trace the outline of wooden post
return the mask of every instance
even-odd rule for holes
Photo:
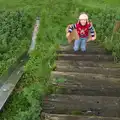
[[[35,23],[33,32],[32,36],[32,40],[31,45],[28,52],[29,53],[35,49],[36,41],[37,35],[39,30],[40,22],[40,18],[38,16],[36,19],[36,23]]]

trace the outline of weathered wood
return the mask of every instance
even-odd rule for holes
[[[89,61],[78,61],[64,60],[60,60],[56,61],[56,66],[64,65],[67,66],[71,65],[75,66],[84,67],[94,67],[107,68],[120,68],[120,63],[111,62],[110,60],[110,62],[108,61],[99,62]]]
[[[68,72],[59,72],[55,71],[57,72],[52,72],[52,74],[51,79],[53,84],[57,87],[56,91],[58,92],[56,93],[69,94],[89,95],[96,96],[94,95],[101,96],[120,96],[120,79],[118,78],[113,78],[98,74],[100,75],[96,76],[96,74],[89,74]]]
[[[113,61],[114,59],[111,55],[107,55],[99,54],[98,55],[94,54],[90,54],[86,55],[85,53],[81,54],[59,54],[58,57],[59,60],[74,60],[78,61],[82,60],[87,61]]]
[[[118,97],[113,97],[97,96],[87,96],[71,95],[65,95],[57,94],[53,94],[49,96],[42,102],[44,103],[43,110],[44,112],[58,114],[72,114],[72,112],[77,111],[79,111],[81,115],[94,115],[108,117],[120,117],[120,98]]]
[[[43,112],[41,116],[41,120],[120,120],[120,118],[112,117],[105,117],[91,116],[87,116],[73,115],[59,114],[51,114],[45,113]]]
[[[13,72],[6,82],[4,83],[0,89],[0,110],[1,110],[3,106],[12,92],[16,85],[23,73],[23,65],[19,64],[21,65],[17,66],[17,67]]]
[[[106,75],[100,74],[96,74],[98,75],[91,73],[82,73],[68,72],[62,72],[54,71],[51,73],[51,77],[69,77],[67,78],[71,77],[75,79],[77,78],[83,80],[90,80],[88,81],[94,80],[98,81],[98,82],[102,80],[109,82],[110,81],[115,82],[119,82],[120,80],[119,78],[116,78],[110,77]]]
[[[15,63],[12,64],[4,74],[3,72],[3,74],[0,78],[0,88],[4,83],[9,77],[16,68],[20,63],[21,62],[22,62],[26,59],[28,59],[27,52],[26,50],[23,54],[21,54],[15,62]]]
[[[45,113],[42,118],[42,120],[113,120],[117,119],[116,120],[120,119],[120,68],[120,64],[115,64],[115,62],[112,56],[107,54],[106,55],[104,51],[105,50],[101,51],[101,48],[94,45],[90,45],[88,42],[87,46],[89,51],[88,53],[74,53],[72,49],[73,49],[72,46],[64,46],[60,48],[57,52],[59,53],[58,58],[56,65],[56,69],[54,69],[58,71],[53,71],[51,74],[51,79],[52,83],[56,89],[54,89],[54,94],[47,96],[43,99],[43,112],[41,113]],[[76,113],[79,116],[75,116]],[[102,117],[97,117],[100,116]]]
[[[58,65],[57,64],[56,71],[67,72],[72,72],[87,73],[102,74],[103,74],[116,77],[120,77],[120,68],[109,68],[99,67],[95,67],[81,66],[83,67],[76,65],[78,66],[74,65],[70,65],[72,64],[68,65],[63,64],[61,65],[62,64]]]
[[[33,31],[31,44],[28,52],[29,53],[35,49],[36,41],[37,36],[39,29],[40,23],[40,19],[41,18],[37,17],[36,22],[34,26],[34,30]]]
[[[77,88],[80,86],[74,85],[68,85],[70,84],[66,85],[68,84],[61,85],[57,84],[56,87],[56,91],[55,92],[56,94],[73,95],[74,94],[75,95],[79,95],[94,96],[107,96],[111,97],[109,96],[114,97],[120,97],[120,93],[119,88],[113,88],[115,89],[109,88],[102,88],[101,86],[101,89],[97,88],[95,88],[91,86],[91,88],[83,88],[85,87],[81,88]],[[76,86],[78,87],[75,87]]]
[[[100,47],[102,46],[97,46],[93,44],[88,44],[87,42],[87,51],[94,52],[92,51],[97,51],[103,53],[101,52],[105,52],[105,49],[103,48]],[[57,50],[60,51],[67,51],[65,52],[73,51],[73,44],[71,45],[59,46],[61,47]]]
[[[86,54],[86,55],[89,54],[107,54],[105,55],[109,54],[110,54],[110,53],[104,50],[97,48],[99,49],[87,49]],[[75,54],[74,50],[66,51],[62,50],[64,51],[59,51],[59,50],[55,52],[58,54]],[[82,51],[79,50],[77,53],[78,54],[82,54]]]

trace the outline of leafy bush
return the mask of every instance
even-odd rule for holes
[[[33,23],[33,19],[32,18],[29,14],[25,13],[25,11],[19,10],[17,11],[0,11],[0,44],[0,74],[2,74],[9,66],[15,62],[17,58],[27,50],[30,42],[30,37]]]

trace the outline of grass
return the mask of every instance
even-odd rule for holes
[[[107,7],[109,9],[117,9],[118,10],[119,9],[120,10],[119,8],[120,2],[119,0],[113,0],[115,1],[111,0],[79,0],[78,2],[84,5],[91,6],[89,7],[96,8],[105,9]]]
[[[74,23],[76,20],[80,12],[84,10],[89,12],[92,20],[93,20],[95,24],[97,29],[101,31],[98,32],[98,38],[101,38],[100,42],[103,43],[105,35],[107,36],[107,39],[105,43],[105,47],[107,47],[106,45],[110,44],[108,37],[109,33],[110,30],[112,31],[114,14],[112,12],[109,16],[109,11],[107,11],[101,12],[101,11],[104,7],[100,7],[95,8],[96,2],[98,2],[97,0],[88,2],[88,0],[86,0],[85,4],[84,5],[82,1],[74,0],[68,1],[70,0],[46,0],[42,1],[38,0],[12,0],[9,2],[4,0],[0,0],[0,4],[1,8],[0,9],[9,10],[23,9],[26,10],[32,14],[33,18],[34,18],[39,15],[41,19],[40,27],[38,36],[37,41],[37,45],[34,51],[30,55],[30,59],[26,65],[25,68],[25,72],[9,100],[5,106],[1,114],[0,115],[0,120],[39,120],[40,111],[43,109],[41,107],[42,103],[42,99],[45,95],[50,93],[55,90],[51,87],[51,82],[49,79],[51,70],[55,67],[54,61],[55,61],[56,56],[56,52],[55,52],[59,45],[60,44],[66,44],[67,42],[66,38],[65,37],[65,29],[67,25],[67,24]],[[110,49],[112,48],[117,55],[118,55],[117,51],[119,51],[120,45],[116,48],[118,49],[113,49],[114,46],[111,44]],[[106,24],[111,29],[109,30],[106,31],[107,26],[99,26],[102,24]],[[116,40],[110,40],[115,43],[114,45],[116,45],[118,41]],[[111,22],[112,20],[112,26],[110,26],[109,22]],[[101,22],[103,21],[107,21],[105,20],[109,21],[106,23]],[[102,4],[101,3],[100,0],[98,5]],[[109,7],[112,3],[111,3],[107,6]],[[106,20],[106,14],[108,18]],[[105,14],[104,17],[103,16],[102,18],[103,14]],[[100,27],[104,27],[104,29],[102,28]]]
[[[43,2],[42,2],[38,0],[34,1],[35,0],[16,0],[18,1],[14,0],[8,1],[4,0],[0,0],[0,3],[1,9],[5,9],[3,8],[8,9],[17,9],[23,7],[21,8],[26,7],[30,7],[30,8],[35,7],[38,8],[36,7],[40,7]],[[87,4],[92,5],[92,4],[96,5],[100,5],[101,3],[101,6],[105,4],[109,6],[113,5],[112,6],[112,7],[116,7],[120,5],[120,1],[118,0],[79,0],[79,2],[81,2],[83,4]]]

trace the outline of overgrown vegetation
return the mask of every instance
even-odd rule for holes
[[[18,10],[19,11],[13,11],[15,12],[9,11],[0,11],[0,75],[2,75],[8,68],[11,65],[17,60],[17,58],[27,50],[30,42],[30,38],[33,19],[32,18],[27,12]]]
[[[82,4],[77,0],[49,0],[51,1],[46,0],[42,1],[38,0],[35,1],[31,0],[19,1],[15,1],[5,4],[5,2],[1,0],[0,4],[4,7],[12,9],[12,6],[15,9],[22,7],[27,11],[31,13],[32,17],[36,16],[36,12],[41,18],[40,29],[37,40],[37,45],[34,51],[30,55],[30,59],[25,67],[25,72],[19,83],[13,93],[9,100],[5,106],[2,113],[0,115],[0,120],[39,120],[39,117],[41,109],[42,99],[44,95],[53,91],[49,78],[51,70],[54,68],[54,62],[56,55],[55,51],[60,43],[65,44],[67,43],[65,36],[65,29],[68,24],[76,22],[80,12],[84,11],[88,12],[89,15],[96,29],[97,35],[97,41],[103,44],[105,48],[112,52],[118,58],[120,58],[120,54],[119,53],[120,49],[119,38],[119,33],[113,35],[112,33],[115,21],[117,18],[119,21],[119,14],[113,8],[113,10],[97,8],[95,9]],[[12,47],[18,46],[19,50],[23,50],[23,45],[27,46],[29,41],[28,37],[25,37],[24,33],[31,34],[31,29],[32,21],[31,17],[20,17],[18,21],[24,20],[25,29],[17,39],[14,46],[10,41]],[[18,22],[14,26],[19,26],[24,23]],[[18,32],[16,30],[13,36],[13,39]],[[14,52],[13,57],[18,53],[19,52]],[[16,12],[12,12],[15,13],[13,16],[15,18]],[[11,24],[14,22],[10,22],[10,26]],[[9,40],[5,38],[5,41]],[[6,20],[9,22],[9,19]],[[21,26],[20,29],[21,31]]]

